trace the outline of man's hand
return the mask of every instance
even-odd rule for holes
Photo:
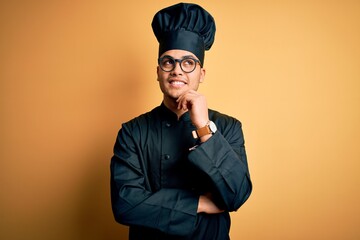
[[[208,194],[202,195],[199,198],[198,208],[197,213],[217,214],[220,213],[224,212],[224,210],[218,208],[216,204],[213,202],[212,198],[211,193],[206,193]]]
[[[189,112],[192,123],[194,124],[196,128],[200,128],[205,126],[208,122],[209,121],[208,112],[207,102],[205,96],[204,96],[197,92],[193,90],[189,90],[178,98],[177,101],[178,105],[178,109],[188,110]]]

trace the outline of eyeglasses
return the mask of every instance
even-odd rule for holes
[[[176,66],[176,62],[178,62],[182,71],[186,73],[190,73],[194,71],[196,68],[197,63],[199,63],[201,65],[199,60],[195,59],[191,57],[186,57],[182,59],[174,59],[173,57],[169,56],[165,56],[158,59],[158,63],[161,69],[166,72],[170,72],[174,70]]]

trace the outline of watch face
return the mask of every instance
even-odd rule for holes
[[[209,122],[209,127],[212,133],[215,133],[217,130],[217,128],[214,122],[212,121]]]

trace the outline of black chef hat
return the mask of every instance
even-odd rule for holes
[[[199,5],[186,3],[180,3],[175,5],[165,8],[156,13],[153,19],[152,24],[153,31],[159,43],[159,56],[168,50],[177,49],[185,50],[193,53],[200,61],[203,67],[205,51],[210,49],[214,41],[215,33],[216,29],[213,17]]]

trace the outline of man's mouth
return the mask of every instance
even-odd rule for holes
[[[170,85],[179,87],[180,86],[184,86],[186,83],[182,81],[175,80],[171,80],[170,82],[169,80]]]

